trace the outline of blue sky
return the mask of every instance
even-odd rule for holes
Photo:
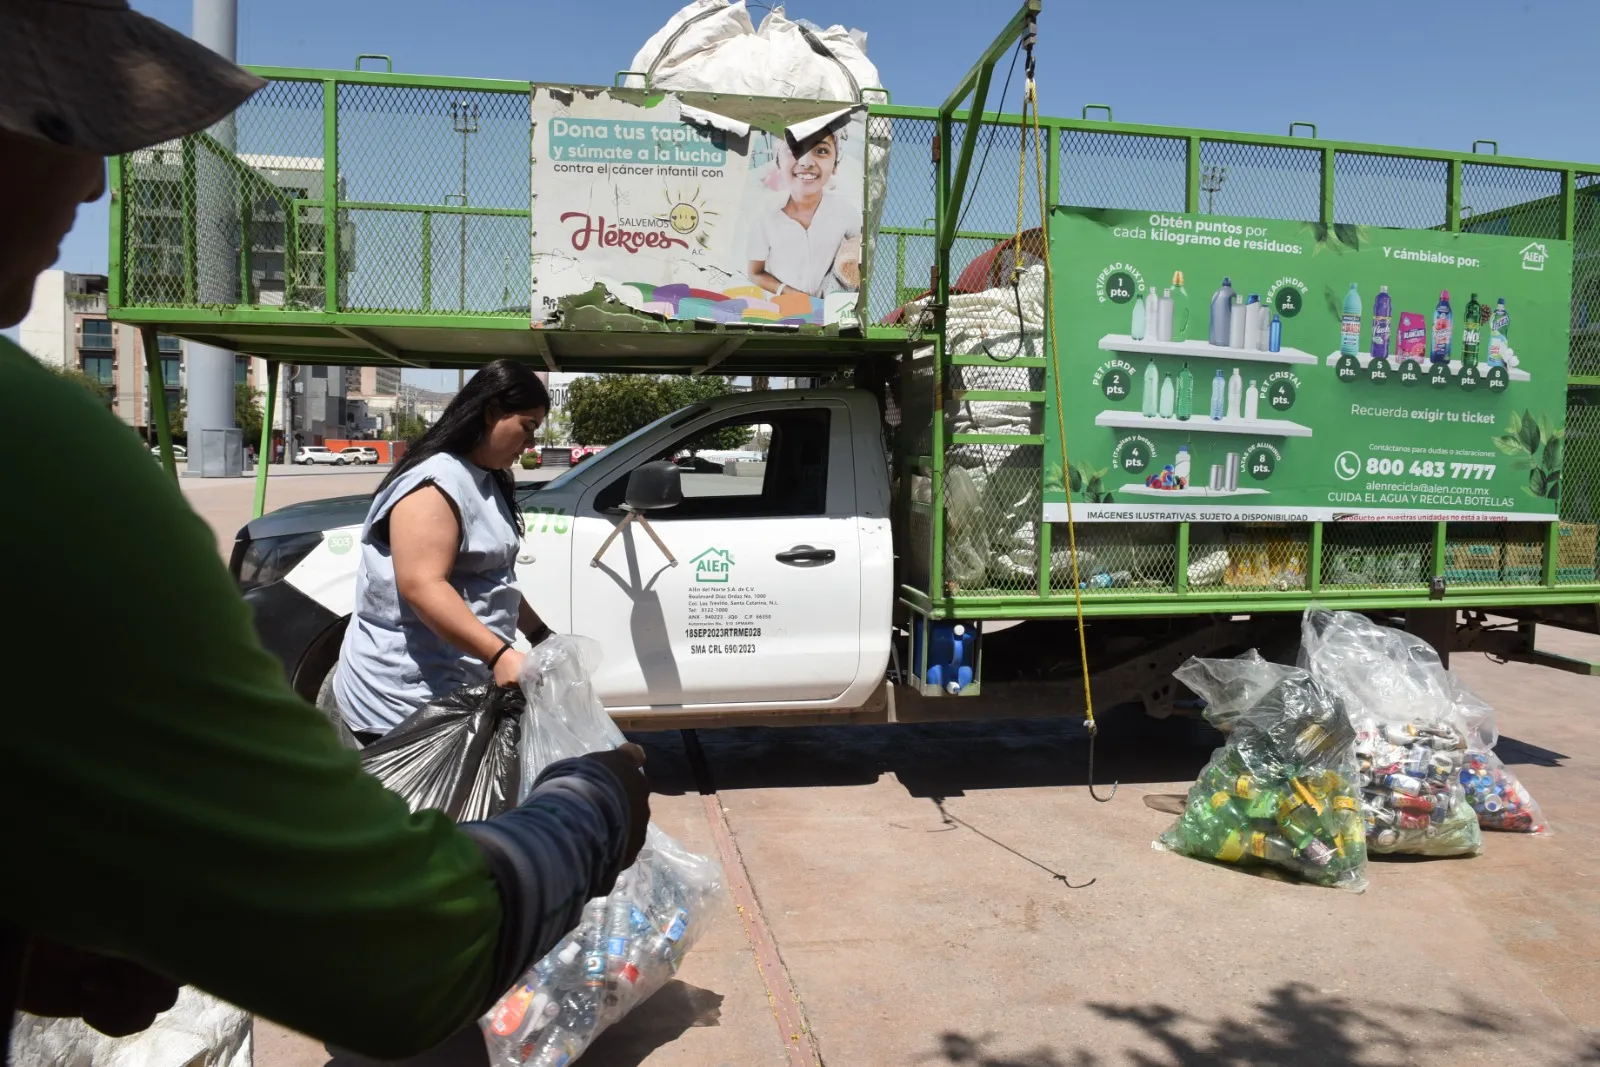
[[[1593,119],[1600,111],[1600,81],[1594,77],[1594,43],[1600,39],[1600,4],[1592,0],[1347,0],[1339,5],[1253,0],[1206,4],[1151,0],[1129,6],[1046,0],[1040,24],[1038,83],[1044,113],[1075,116],[1086,102],[1111,104],[1119,121],[1282,134],[1292,121],[1315,121],[1323,138],[1466,150],[1475,138],[1498,139],[1503,154],[1600,163]],[[347,69],[363,51],[390,54],[400,72],[606,83],[679,5],[669,0],[583,0],[576,2],[481,0],[239,0],[239,60],[250,63]],[[868,33],[868,52],[897,103],[936,105],[1014,9],[1010,1],[957,3],[953,0],[800,0],[787,6],[791,17],[857,26]],[[83,210],[56,266],[89,273],[106,270],[106,209],[103,201]],[[191,20],[190,0],[134,0],[134,7],[187,33]],[[1015,108],[1020,77],[1013,84],[1008,110]]]

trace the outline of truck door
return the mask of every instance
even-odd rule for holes
[[[599,639],[605,652],[596,687],[609,708],[827,700],[841,696],[856,678],[860,656],[862,576],[849,408],[842,401],[820,398],[813,403],[763,407],[757,402],[735,413],[707,414],[637,461],[678,460],[685,499],[680,506],[650,514],[652,525],[679,563],[673,568],[637,523],[630,524],[594,568],[589,562],[623,516],[620,509],[630,468],[591,488],[581,501],[574,522],[572,607],[573,631]],[[704,449],[764,451],[765,461],[714,462],[693,456]]]

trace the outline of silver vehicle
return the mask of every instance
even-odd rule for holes
[[[350,463],[375,465],[380,462],[377,450],[369,446],[350,446],[340,450],[339,455],[344,456]]]

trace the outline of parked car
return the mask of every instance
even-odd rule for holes
[[[340,455],[347,457],[351,463],[376,465],[380,460],[379,454],[375,448],[368,446],[350,446],[340,450]]]
[[[174,444],[172,447],[175,460],[182,461],[186,461],[187,457],[187,453],[186,446],[179,444]],[[161,454],[160,445],[152,445],[150,450],[153,456],[159,459]]]
[[[335,453],[326,446],[302,446],[296,456],[295,463],[301,465],[346,465],[353,460],[342,453]]]

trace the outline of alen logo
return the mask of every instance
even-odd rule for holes
[[[710,547],[690,561],[694,566],[695,583],[729,583],[733,561],[730,551]]]
[[[1543,271],[1545,262],[1548,256],[1545,244],[1538,242],[1532,242],[1521,250],[1523,270]]]

